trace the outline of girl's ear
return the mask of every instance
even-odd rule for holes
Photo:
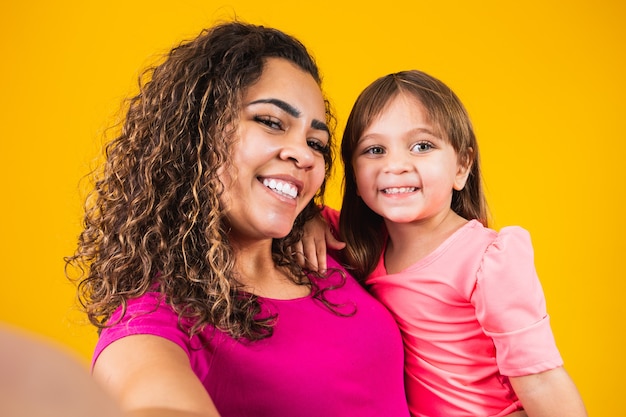
[[[468,148],[464,154],[459,156],[456,177],[453,186],[454,190],[460,191],[464,188],[472,168],[473,163],[473,159],[474,153],[473,148]]]

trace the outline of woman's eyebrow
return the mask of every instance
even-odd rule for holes
[[[259,99],[251,102],[247,105],[252,105],[261,103],[265,103],[274,105],[294,117],[300,117],[301,113],[297,108],[286,102],[282,100],[274,98],[269,98],[267,99]]]
[[[252,105],[261,103],[266,104],[271,104],[279,108],[287,113],[293,117],[299,118],[301,114],[300,110],[288,103],[282,100],[274,98],[269,98],[267,99],[260,99],[252,101],[247,105]],[[313,119],[310,126],[314,129],[323,131],[330,134],[329,129],[325,122],[315,119]]]
[[[323,131],[330,135],[330,131],[326,123],[322,121],[315,119],[313,119],[311,123],[311,127],[314,129]]]

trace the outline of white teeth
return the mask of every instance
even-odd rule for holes
[[[416,191],[417,187],[400,187],[398,188],[388,188],[383,190],[384,193],[389,194],[399,194],[408,193]]]
[[[282,195],[287,196],[291,198],[296,198],[298,193],[297,188],[289,183],[274,179],[264,179],[262,184]]]

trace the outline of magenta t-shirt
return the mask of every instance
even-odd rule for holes
[[[403,350],[401,336],[393,318],[385,308],[375,300],[348,274],[345,283],[341,288],[327,291],[326,298],[341,305],[337,315],[311,296],[290,300],[260,299],[264,308],[279,315],[272,337],[255,342],[237,341],[222,332],[209,327],[199,335],[190,338],[179,328],[177,314],[164,303],[159,303],[159,294],[151,293],[130,301],[124,319],[112,327],[103,330],[94,353],[94,364],[102,350],[125,335],[148,334],[163,337],[179,345],[188,354],[192,368],[207,390],[222,417],[235,416],[275,417],[286,416],[312,417],[329,416],[390,417],[409,415],[403,384]],[[320,287],[337,284],[342,276],[335,272],[330,278],[319,282]],[[339,265],[329,257],[327,267],[340,269]],[[119,310],[111,319],[116,320],[119,316]]]

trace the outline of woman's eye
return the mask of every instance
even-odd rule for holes
[[[307,141],[307,145],[317,152],[324,154],[325,154],[329,153],[330,149],[328,145],[316,139],[308,139]]]
[[[432,143],[426,142],[421,142],[414,144],[411,150],[414,152],[421,153],[426,152],[432,149],[433,147]]]
[[[264,125],[272,129],[281,130],[283,130],[283,127],[281,121],[275,118],[267,116],[255,116],[254,119],[255,121]]]

